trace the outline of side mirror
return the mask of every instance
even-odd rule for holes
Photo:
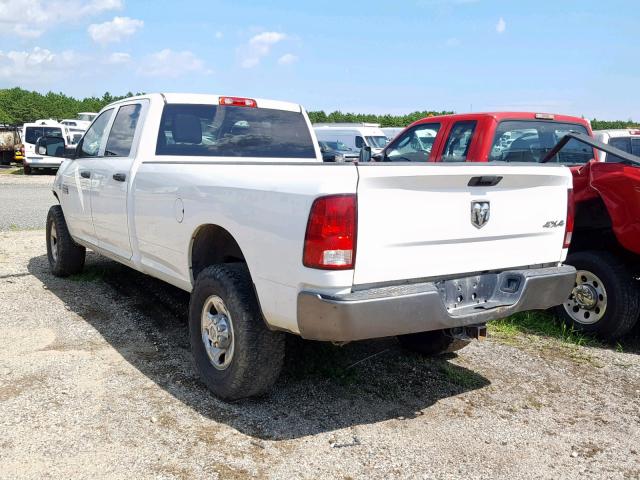
[[[360,151],[359,158],[359,162],[370,162],[372,157],[371,151],[371,147],[369,146],[363,146],[361,150]]]
[[[65,147],[63,157],[69,159],[73,159],[77,158],[77,146],[72,146],[74,147]]]
[[[63,137],[44,136],[37,139],[36,144],[36,152],[38,155],[49,156],[53,156],[60,157],[64,156],[65,150],[65,142]]]
[[[382,152],[372,155],[371,160],[372,161],[378,162],[382,162],[384,158]]]

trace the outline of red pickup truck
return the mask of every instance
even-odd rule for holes
[[[599,161],[593,147],[575,139],[571,139],[550,161],[568,165],[574,175],[575,226],[567,263],[578,269],[575,287],[566,302],[556,309],[559,316],[577,328],[609,340],[618,339],[630,331],[638,321],[640,305],[640,168],[637,164],[607,154],[607,162]],[[522,112],[498,112],[448,115],[424,118],[412,124],[394,138],[380,153],[373,156],[372,161],[419,162],[427,161],[440,162],[540,162],[565,135],[572,132],[592,137],[590,123],[582,118],[562,115]],[[522,213],[526,216],[526,205]]]

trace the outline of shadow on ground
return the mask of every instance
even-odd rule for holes
[[[289,335],[284,371],[271,394],[263,398],[227,403],[215,399],[199,381],[192,363],[186,322],[189,297],[185,292],[99,256],[89,253],[84,273],[72,279],[57,279],[49,273],[46,256],[31,258],[27,269],[72,310],[89,323],[131,364],[162,388],[191,408],[216,421],[225,423],[243,433],[263,439],[288,439],[396,418],[412,418],[439,400],[486,386],[490,383],[481,375],[449,362],[447,358],[427,359],[402,351],[395,341],[389,339],[354,343],[339,347],[324,343],[304,341]],[[101,295],[101,301],[92,302],[87,296],[87,282],[97,283],[91,293]]]

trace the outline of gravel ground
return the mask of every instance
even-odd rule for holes
[[[46,173],[39,173],[35,175],[20,175],[0,174],[0,231],[44,228],[48,210],[55,200],[52,194],[51,189],[55,175]]]
[[[556,340],[530,336],[495,338],[471,345],[449,359],[424,359],[402,352],[392,340],[355,343],[340,347],[290,339],[285,370],[270,396],[227,404],[212,397],[196,378],[189,350],[185,321],[188,298],[187,294],[90,253],[85,273],[74,279],[57,279],[48,274],[43,231],[0,232],[0,409],[0,478],[373,478],[583,478],[640,479],[640,345],[634,344],[625,352],[567,345]]]

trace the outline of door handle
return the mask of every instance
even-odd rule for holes
[[[91,174],[91,172],[89,171],[81,171],[80,174],[81,177],[84,178],[90,178]]]
[[[117,181],[122,182],[124,182],[126,179],[126,174],[122,173],[115,173],[112,178]]]
[[[477,176],[471,178],[468,183],[468,186],[484,187],[488,187],[497,185],[501,181],[503,177],[501,176]]]

